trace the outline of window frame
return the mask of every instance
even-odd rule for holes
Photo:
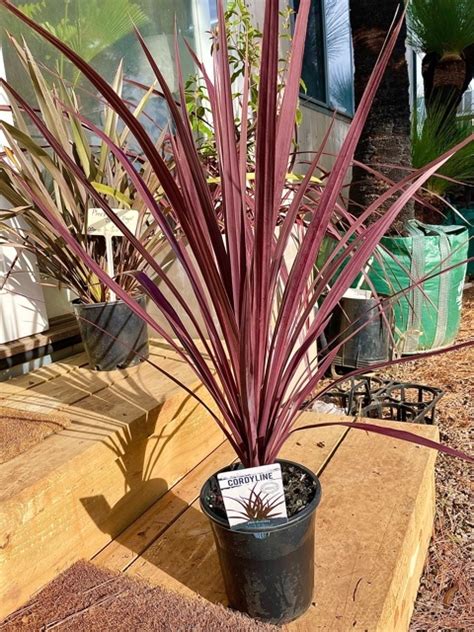
[[[355,103],[353,103],[354,112],[351,114],[345,113],[331,105],[329,101],[330,97],[330,93],[327,50],[326,25],[326,11],[325,0],[318,0],[321,2],[323,19],[322,20],[323,50],[324,74],[324,81],[326,97],[326,102],[311,96],[310,96],[300,90],[299,95],[302,104],[316,111],[326,114],[330,113],[335,115],[338,119],[350,122],[353,119],[355,111]],[[295,0],[290,0],[289,4],[295,13],[292,20],[292,30],[294,30],[296,15],[295,4]],[[351,50],[351,63],[353,67],[353,53]]]

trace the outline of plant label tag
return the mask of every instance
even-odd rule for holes
[[[281,468],[279,463],[269,465],[225,472],[218,474],[218,480],[226,511],[229,524],[231,528],[245,524],[268,523],[276,521],[285,522],[287,518],[287,514]]]
[[[88,211],[88,228],[87,233],[90,235],[97,235],[107,237],[118,237],[123,236],[122,232],[107,215],[101,208],[90,208]],[[139,211],[132,209],[113,209],[116,215],[134,235],[137,229],[139,217]]]

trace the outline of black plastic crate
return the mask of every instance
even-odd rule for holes
[[[345,411],[346,415],[383,419],[406,422],[431,424],[435,423],[435,406],[444,393],[441,389],[413,383],[405,383],[368,376],[362,376],[355,378],[351,378],[326,393],[323,398],[325,402],[332,403]]]

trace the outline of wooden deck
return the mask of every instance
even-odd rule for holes
[[[197,504],[200,487],[208,476],[235,458],[209,415],[189,396],[149,365],[111,373],[96,373],[84,367],[84,356],[78,356],[0,385],[0,405],[44,412],[59,410],[71,417],[71,426],[0,467],[0,618],[21,605],[38,589],[79,558],[92,558],[95,563],[140,577],[178,591],[225,603],[225,596],[209,525]],[[301,462],[320,474],[324,494],[316,518],[315,591],[313,607],[300,619],[286,627],[292,632],[361,630],[387,632],[402,632],[407,629],[432,529],[434,509],[434,452],[358,430],[332,426],[294,434],[281,455]],[[177,374],[194,389],[200,389],[188,368],[157,343],[153,345],[153,359],[172,374]],[[429,438],[437,438],[436,428],[411,425],[410,429]],[[319,418],[305,414],[303,423]]]
[[[6,343],[0,344],[0,369],[3,364],[7,364],[6,360],[16,356],[22,356],[26,357],[29,355],[34,356],[35,352],[44,347],[49,353],[57,346],[61,343],[70,340],[74,342],[80,338],[79,329],[76,318],[73,314],[65,314],[65,315],[54,317],[50,319],[50,326],[46,331],[28,336]]]

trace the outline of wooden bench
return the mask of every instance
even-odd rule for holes
[[[29,362],[37,358],[43,357],[61,349],[66,348],[81,342],[77,320],[73,314],[66,314],[49,319],[49,327],[46,331],[28,336],[6,343],[0,344],[0,371],[9,368],[13,367],[24,362]]]
[[[98,374],[84,367],[84,356],[78,356],[0,386],[0,405],[33,410],[58,410],[70,416],[71,426],[0,467],[0,618],[23,604],[37,590],[79,558],[91,558],[99,564],[190,594],[196,593],[212,601],[225,603],[225,595],[208,521],[199,511],[198,492],[206,477],[235,458],[218,428],[201,405],[148,364],[123,371]],[[324,495],[317,513],[314,602],[307,614],[286,628],[292,631],[337,630],[398,631],[407,630],[432,529],[434,510],[434,464],[436,455],[433,451],[357,430],[337,426],[295,433],[285,446],[282,456],[301,462],[320,474]],[[188,367],[156,342],[152,346],[153,360],[207,397]],[[410,430],[436,440],[437,428],[411,425]],[[306,412],[302,424],[321,419]]]

